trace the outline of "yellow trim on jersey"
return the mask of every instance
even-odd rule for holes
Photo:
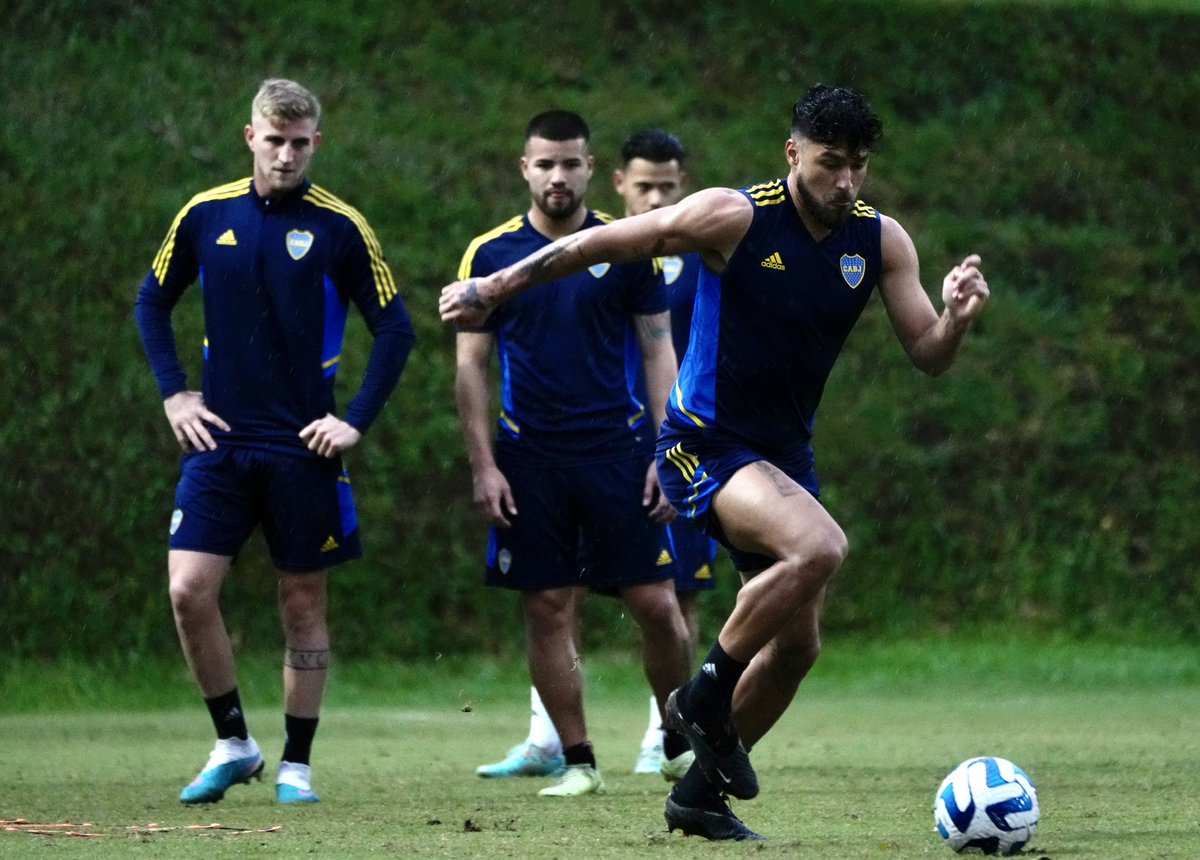
[[[683,405],[682,398],[682,393],[677,381],[673,387],[671,394],[675,406],[688,418],[699,427],[706,427],[704,421],[690,411]]]
[[[202,203],[218,200],[229,199],[245,195],[251,191],[251,178],[247,177],[239,180],[209,189],[194,196],[177,214],[153,262],[152,270],[159,284],[164,283],[173,255],[178,227],[183,219],[192,208]]]
[[[323,208],[329,209],[345,216],[357,227],[369,252],[370,262],[381,307],[385,306],[397,296],[397,288],[392,274],[384,258],[383,252],[373,231],[361,213],[328,191],[314,184],[310,186],[303,198],[309,202]]]
[[[858,217],[875,218],[877,213],[875,209],[859,199],[855,204],[852,214]]]
[[[470,242],[460,262],[457,276],[457,280],[464,280],[470,277],[471,265],[475,255],[480,247],[495,238],[506,233],[513,232],[520,229],[523,225],[524,215],[518,215],[496,227],[478,236]]]
[[[746,191],[756,206],[763,206],[779,204],[786,200],[782,180],[772,180],[774,181],[759,184],[749,187]]]
[[[505,411],[501,410],[499,417],[500,421],[504,423],[515,435],[520,435],[520,428],[508,415]]]
[[[332,366],[340,362],[340,354],[322,363],[322,369],[327,369]]]
[[[613,216],[602,211],[592,210],[594,215],[603,223],[607,224],[612,222],[615,220]]]

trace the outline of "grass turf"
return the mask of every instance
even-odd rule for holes
[[[103,834],[97,839],[0,831],[2,856],[310,856],[554,857],[709,856],[759,852],[829,858],[951,856],[932,829],[932,794],[942,776],[961,759],[978,754],[1004,755],[1024,767],[1038,786],[1043,818],[1028,856],[1058,858],[1193,858],[1200,855],[1200,812],[1194,778],[1200,767],[1200,685],[1194,648],[1006,642],[929,642],[886,645],[834,643],[780,726],[754,750],[764,794],[734,810],[771,840],[762,846],[718,845],[666,833],[661,814],[666,784],[630,773],[643,726],[646,698],[635,666],[626,657],[599,656],[587,666],[589,723],[609,794],[563,802],[535,797],[544,780],[484,781],[472,775],[475,765],[499,757],[525,730],[527,693],[520,666],[486,660],[399,667],[360,664],[337,668],[318,739],[313,769],[322,805],[277,808],[269,782],[236,787],[216,807],[184,808],[174,798],[206,758],[210,728],[179,667],[173,664],[114,674],[114,667],[7,667],[0,694],[22,687],[0,719],[5,748],[0,775],[0,819],[92,825],[78,831]],[[250,659],[242,670],[251,726],[272,765],[282,744],[272,661]],[[213,823],[244,830],[186,829]],[[79,707],[80,686],[96,706]],[[45,708],[30,707],[40,685]]]

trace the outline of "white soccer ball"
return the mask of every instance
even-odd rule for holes
[[[1036,790],[1026,773],[1007,759],[995,757],[977,757],[962,762],[947,775],[939,787],[935,799],[934,814],[937,831],[955,852],[976,851],[990,855],[1010,855],[1019,852],[1034,835],[1040,817]]]

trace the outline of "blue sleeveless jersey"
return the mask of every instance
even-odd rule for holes
[[[835,360],[878,282],[881,268],[881,221],[876,211],[860,201],[846,222],[820,242],[815,241],[801,220],[784,178],[740,190],[755,207],[752,224],[721,274],[701,268],[690,339],[668,407],[668,423],[680,429],[711,428],[737,437],[765,455],[792,452],[810,445],[814,415]]]
[[[655,314],[667,309],[666,296],[649,260],[626,264],[599,264],[574,275],[534,287],[502,303],[489,317],[484,329],[495,334],[499,358],[501,411],[498,421],[497,450],[514,454],[531,464],[595,463],[653,454],[654,431],[641,398],[635,393],[643,361],[633,325],[634,315]],[[522,214],[476,238],[466,250],[459,269],[459,278],[487,276],[550,244]],[[581,230],[613,220],[605,214],[589,211]]]

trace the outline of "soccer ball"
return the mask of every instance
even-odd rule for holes
[[[935,796],[934,815],[937,830],[950,847],[957,852],[976,850],[989,855],[1010,855],[1019,852],[1036,832],[1039,816],[1039,807],[1035,788],[1024,771],[1006,759],[995,757],[977,757],[962,762],[947,775],[939,787]]]

